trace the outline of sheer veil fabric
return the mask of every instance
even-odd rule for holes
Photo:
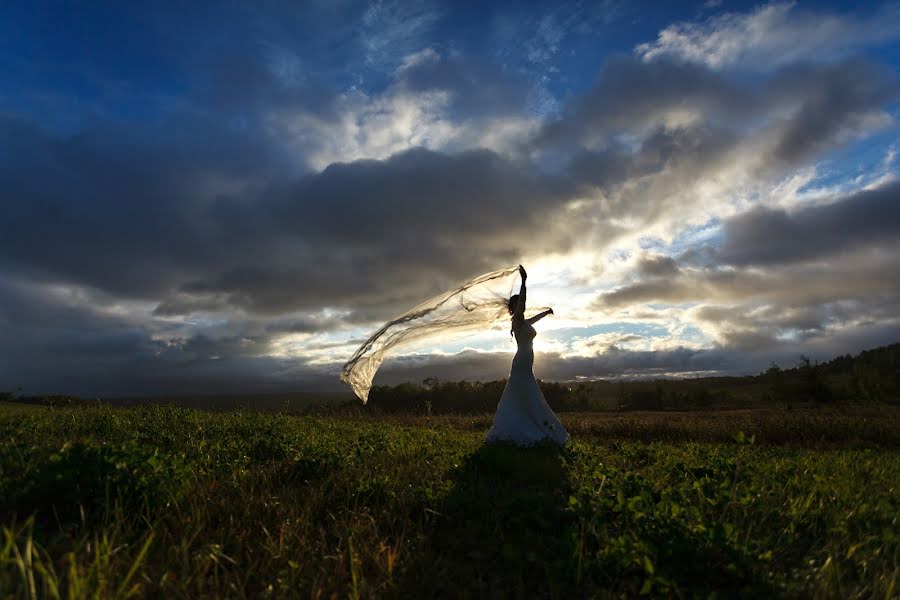
[[[484,274],[415,307],[387,323],[366,340],[343,367],[340,379],[349,385],[363,403],[367,402],[373,379],[382,362],[391,354],[402,348],[412,349],[432,340],[446,341],[488,329],[502,320],[509,320],[507,304],[510,297],[518,288],[520,282],[519,267],[515,266]]]

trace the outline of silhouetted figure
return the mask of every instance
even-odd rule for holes
[[[553,310],[549,309],[528,319],[524,317],[526,302],[526,283],[527,273],[520,264],[521,284],[520,293],[509,298],[508,309],[512,319],[511,333],[516,337],[517,351],[512,363],[510,374],[496,411],[492,426],[487,435],[487,441],[508,441],[523,445],[530,445],[545,439],[564,445],[569,435],[546,401],[533,374],[534,351],[533,340],[536,334],[533,324],[549,314],[553,314]]]

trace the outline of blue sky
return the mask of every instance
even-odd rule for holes
[[[494,2],[121,3],[12,2],[0,11],[0,180],[3,184],[0,303],[0,388],[97,395],[338,389],[337,373],[358,342],[385,320],[471,276],[521,262],[530,267],[533,302],[554,305],[556,317],[541,322],[536,373],[546,379],[756,372],[774,360],[791,365],[802,352],[821,360],[900,339],[897,164],[900,4],[893,2],[723,2]],[[486,334],[388,360],[375,383],[430,377],[494,379],[505,376],[513,349],[504,335]]]

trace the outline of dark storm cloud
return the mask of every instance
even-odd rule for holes
[[[876,317],[880,320],[889,319],[900,303],[895,300],[862,300],[849,302],[838,301],[794,307],[768,305],[758,306],[724,305],[704,305],[693,312],[697,320],[713,325],[719,330],[718,337],[723,345],[740,350],[761,351],[779,346],[779,337],[789,332],[791,338],[800,343],[827,340],[831,337],[828,327]],[[890,341],[890,336],[885,334],[884,339]]]
[[[0,139],[13,140],[16,151],[0,160],[0,181],[7,207],[0,215],[0,225],[9,233],[1,238],[2,262],[9,268],[29,270],[50,278],[79,282],[128,295],[155,294],[168,285],[173,274],[208,261],[211,231],[203,221],[204,203],[209,201],[209,188],[215,189],[217,178],[226,181],[265,175],[267,158],[274,155],[258,138],[223,128],[204,120],[192,121],[190,130],[177,128],[164,134],[148,128],[106,122],[86,132],[66,137],[55,136],[22,119],[0,118]]]
[[[573,144],[590,147],[613,134],[642,128],[660,122],[673,108],[686,107],[705,114],[714,119],[741,117],[756,111],[757,101],[754,91],[733,83],[729,79],[702,66],[668,61],[642,62],[628,56],[608,60],[602,71],[596,85],[582,96],[571,102],[560,119],[547,124],[536,139],[535,144],[540,148],[569,147]]]
[[[900,90],[896,76],[882,67],[860,60],[849,60],[833,65],[793,67],[786,68],[775,76],[769,87],[774,100],[796,105],[792,114],[780,124],[780,140],[775,149],[774,158],[789,164],[793,163],[827,147],[847,128],[858,128],[865,117],[897,97]]]
[[[595,86],[569,103],[559,119],[548,122],[531,142],[532,152],[573,156],[572,172],[582,180],[597,185],[654,172],[671,162],[679,163],[689,178],[717,168],[718,160],[745,141],[752,129],[768,129],[775,140],[773,150],[763,163],[778,170],[796,164],[835,144],[842,134],[862,127],[865,119],[899,97],[898,77],[891,71],[861,59],[850,59],[827,65],[790,65],[762,78],[745,79],[698,64],[663,59],[646,62],[630,57],[621,57],[607,61]],[[618,139],[622,134],[644,136],[638,152],[622,151]],[[700,121],[690,125],[672,126],[668,121],[682,119],[685,112],[696,116]]]
[[[322,172],[272,190],[252,205],[224,199],[213,208],[217,223],[224,231],[246,231],[265,248],[272,248],[263,260],[229,269],[210,279],[196,280],[183,286],[183,292],[225,294],[236,304],[252,310],[278,310],[300,305],[360,301],[392,302],[401,297],[418,297],[438,291],[473,272],[516,261],[523,251],[541,246],[549,250],[565,245],[563,233],[541,223],[571,194],[567,181],[536,173],[484,149],[449,156],[421,149],[401,153],[383,161],[371,160],[332,165]],[[250,246],[245,257],[261,249]]]
[[[174,317],[199,313],[221,312],[230,308],[228,298],[222,295],[207,294],[200,297],[182,293],[177,293],[169,296],[157,305],[153,311],[153,315],[159,317]]]
[[[897,248],[895,244],[882,249],[867,249],[855,254],[821,263],[790,265],[764,270],[718,266],[696,269],[682,269],[672,276],[640,278],[599,296],[595,304],[598,309],[611,309],[652,302],[678,304],[690,302],[737,302],[750,301],[769,302],[780,308],[864,297],[868,295],[896,294],[896,286],[890,274],[900,269],[900,259],[896,258]]]
[[[334,375],[297,358],[278,358],[265,355],[271,351],[271,334],[258,325],[238,323],[235,331],[218,330],[213,333],[198,333],[159,341],[147,327],[124,315],[104,309],[112,299],[98,295],[77,303],[64,291],[50,295],[45,287],[36,287],[26,282],[3,282],[0,286],[0,325],[5,333],[0,338],[0,389],[6,391],[21,387],[24,394],[58,393],[91,396],[146,396],[159,394],[212,393],[256,393],[338,388]],[[296,324],[276,324],[278,329]],[[165,334],[165,328],[157,326],[158,333]]]
[[[720,253],[721,262],[737,265],[770,265],[802,260],[816,260],[860,246],[866,246],[900,239],[900,182],[894,182],[877,189],[859,192],[826,205],[808,207],[790,214],[782,209],[758,208],[724,222],[724,240]]]
[[[676,261],[671,257],[663,255],[645,255],[639,261],[637,267],[638,273],[645,276],[655,277],[675,275],[679,271]]]
[[[688,127],[656,128],[644,138],[636,149],[630,149],[614,139],[601,149],[582,150],[575,154],[568,166],[568,174],[577,182],[594,186],[606,190],[610,190],[621,184],[650,175],[658,175],[667,170],[680,177],[694,177],[715,169],[717,164],[738,142],[737,136],[729,130],[720,128],[716,129],[701,125]]]
[[[416,244],[424,244],[428,239],[443,238],[448,242],[476,243],[497,234],[505,238],[496,245],[507,246],[522,230],[518,227],[537,224],[545,211],[554,209],[573,192],[565,180],[543,175],[530,169],[529,165],[513,163],[490,151],[476,150],[450,156],[419,149],[400,153],[384,161],[358,161],[353,163],[332,165],[318,175],[307,177],[285,192],[285,197],[276,200],[276,218],[301,235],[365,246],[374,242],[392,241],[384,235],[396,230]]]
[[[716,339],[721,345],[738,351],[761,354],[768,352],[775,353],[784,348],[794,348],[795,357],[805,347],[818,348],[821,357],[826,359],[841,353],[852,352],[895,342],[900,336],[900,325],[896,318],[900,303],[900,298],[882,297],[841,300],[792,307],[744,304],[702,306],[693,313],[699,324],[712,326],[716,331]]]
[[[570,239],[541,222],[571,195],[567,181],[541,174],[484,149],[452,155],[414,149],[385,160],[332,165],[321,173],[264,185],[253,183],[266,175],[254,139],[220,132],[206,140],[222,144],[202,153],[199,146],[205,127],[164,140],[109,128],[69,138],[57,138],[24,121],[7,119],[0,123],[1,135],[18,140],[19,153],[0,166],[0,183],[13,203],[0,217],[0,225],[10,233],[0,239],[4,265],[20,273],[90,285],[114,293],[161,300],[159,316],[230,306],[267,312],[364,301],[380,305],[437,291],[477,271],[516,261],[526,249],[559,249]]]

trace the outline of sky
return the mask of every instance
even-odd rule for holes
[[[523,263],[529,271],[529,302],[556,310],[537,327],[535,374],[540,378],[564,380],[759,373],[773,362],[792,367],[803,353],[819,361],[900,340],[900,184],[897,158],[900,108],[900,2],[496,2],[329,2],[10,2],[0,13],[0,389],[98,396],[341,390],[339,368],[369,334],[390,318],[481,273]],[[505,378],[516,346],[502,329],[388,358],[374,382]]]

